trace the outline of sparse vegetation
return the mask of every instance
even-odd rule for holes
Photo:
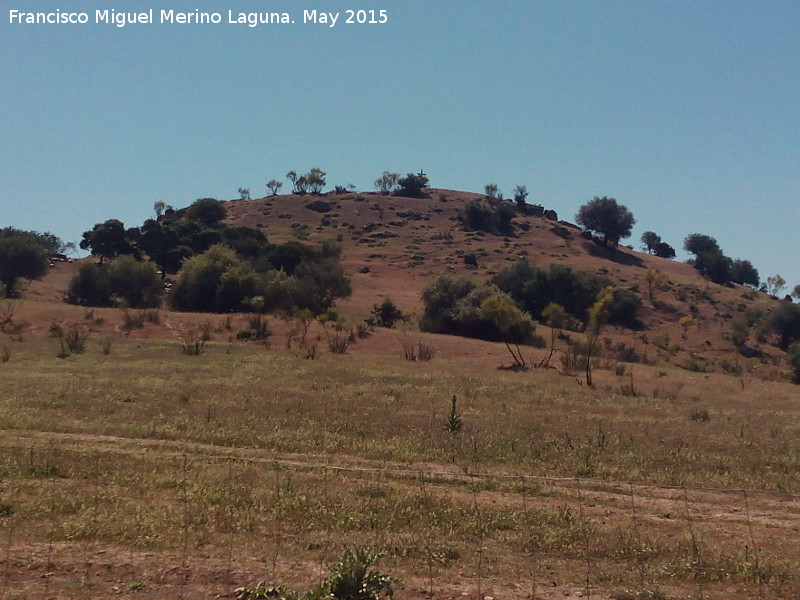
[[[390,328],[394,328],[399,321],[403,320],[403,314],[392,299],[387,297],[378,305],[373,305],[371,316],[368,322],[377,327]]]
[[[767,292],[772,296],[777,298],[782,292],[786,286],[786,281],[781,275],[777,274],[776,275],[768,277],[766,281],[766,288]]]
[[[375,188],[379,190],[382,195],[391,194],[397,189],[400,176],[398,173],[384,171],[381,176],[375,180],[374,184]]]
[[[474,201],[469,203],[463,213],[459,217],[464,228],[468,231],[478,231],[500,236],[509,236],[514,234],[512,220],[516,214],[511,205],[505,204],[499,204],[493,208],[485,204],[478,201]]]
[[[445,431],[452,435],[460,433],[463,428],[463,419],[458,408],[456,395],[453,395],[451,399],[450,406],[444,425]]]

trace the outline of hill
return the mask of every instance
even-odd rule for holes
[[[293,317],[80,307],[61,301],[71,278],[87,260],[55,263],[44,278],[29,285],[22,300],[0,302],[0,471],[0,522],[4,529],[6,588],[31,596],[43,591],[61,598],[292,597],[266,585],[309,589],[335,559],[353,548],[377,551],[380,569],[398,577],[397,598],[603,598],[797,598],[800,561],[792,533],[800,526],[798,466],[800,423],[796,386],[786,381],[785,357],[756,319],[780,304],[761,292],[707,282],[689,265],[587,240],[573,224],[544,216],[516,216],[513,236],[464,231],[459,216],[480,195],[433,189],[429,198],[412,199],[374,194],[291,195],[227,202],[226,223],[260,228],[273,243],[297,240],[312,244],[333,240],[342,246],[341,261],[353,282],[353,295],[337,304],[356,325],[387,295],[408,312],[421,309],[420,290],[443,273],[486,280],[522,258],[543,267],[556,263],[600,277],[641,297],[640,328],[605,327],[592,388],[586,385],[579,370],[555,359],[553,369],[513,370],[502,343],[420,332],[413,326],[354,333],[343,355],[329,350],[325,337],[350,334]],[[584,335],[570,330],[555,337],[559,359]],[[730,339],[741,318],[753,318],[753,329],[738,349]],[[407,360],[424,347],[435,352],[432,360]],[[524,348],[535,364],[548,349]]]
[[[514,217],[514,235],[504,236],[465,230],[460,220],[469,203],[488,201],[482,194],[431,188],[423,199],[373,193],[329,193],[321,195],[292,194],[226,202],[226,224],[261,229],[273,244],[295,240],[313,245],[330,240],[342,246],[341,262],[353,283],[353,295],[337,304],[355,322],[367,318],[374,305],[389,297],[405,312],[421,310],[420,290],[443,274],[462,275],[485,281],[522,259],[540,267],[561,265],[599,277],[642,298],[642,306],[637,316],[642,325],[637,331],[608,326],[603,333],[607,346],[625,344],[650,363],[671,364],[697,371],[742,374],[751,373],[767,380],[783,378],[785,353],[768,343],[770,338],[761,321],[777,302],[762,292],[734,284],[725,287],[704,279],[691,265],[633,250],[632,246],[608,247],[582,235],[582,229],[543,207],[534,214]],[[60,303],[78,264],[56,263],[43,280],[31,282],[25,298]],[[732,337],[735,323],[747,321],[745,344],[734,344]],[[170,329],[149,332],[153,337],[174,335]],[[472,255],[474,265],[464,263],[467,255]],[[454,339],[447,346],[459,345]]]
[[[432,188],[426,198],[417,199],[366,193],[328,194],[322,197],[287,195],[227,203],[229,224],[262,228],[271,241],[305,240],[311,243],[338,239],[343,246],[342,261],[353,280],[354,295],[340,304],[354,319],[366,318],[373,305],[390,296],[404,310],[420,309],[420,290],[442,273],[487,279],[522,259],[543,267],[556,263],[608,279],[615,286],[632,291],[644,300],[639,316],[644,328],[638,332],[610,327],[606,333],[615,343],[629,343],[654,361],[658,355],[662,361],[708,371],[721,370],[723,363],[740,373],[754,371],[765,377],[778,377],[780,369],[774,368],[784,353],[751,338],[758,357],[743,357],[730,340],[733,320],[754,312],[767,312],[776,302],[763,293],[739,285],[721,286],[703,279],[691,265],[636,251],[629,247],[609,248],[581,236],[581,228],[554,215],[515,217],[514,236],[506,237],[464,230],[458,219],[470,202],[486,200],[483,195]],[[663,281],[649,293],[648,273],[663,273]],[[475,254],[477,267],[465,265],[464,255]],[[686,315],[695,319],[687,328],[679,322]]]

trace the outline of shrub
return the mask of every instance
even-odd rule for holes
[[[179,347],[182,354],[189,356],[198,356],[203,353],[206,341],[202,339],[202,335],[197,331],[187,331],[180,339]]]
[[[325,260],[306,261],[299,266],[296,273],[295,305],[301,308],[306,308],[319,315],[332,306],[335,299],[349,296],[352,292],[350,281],[339,264],[330,258]]]
[[[60,351],[58,355],[59,358],[66,358],[73,354],[80,354],[85,352],[86,344],[89,336],[88,331],[83,330],[75,326],[63,332],[59,335],[60,345]]]
[[[210,227],[217,226],[225,217],[227,212],[223,202],[212,198],[203,198],[195,201],[186,211],[186,218]]]
[[[290,311],[295,305],[295,298],[297,294],[297,279],[281,270],[272,270],[267,272],[264,278],[264,285],[261,296],[263,304],[263,310],[267,311],[278,310],[283,310]]]
[[[665,242],[660,242],[656,247],[654,253],[657,257],[669,259],[675,258],[676,253],[673,247],[669,244]]]
[[[444,430],[453,435],[460,433],[463,428],[463,420],[457,406],[457,399],[455,395],[453,395],[451,401],[447,417],[444,423]]]
[[[786,351],[794,341],[800,340],[800,306],[789,303],[783,302],[772,311],[769,320],[769,326],[779,335],[779,346]]]
[[[508,340],[510,343],[542,345],[543,341],[540,337],[535,335],[535,327],[530,318],[522,319],[503,333],[495,322],[482,312],[482,304],[487,298],[494,297],[513,306],[513,300],[492,283],[477,284],[468,278],[443,275],[423,289],[422,296],[425,307],[420,323],[420,329],[431,332],[465,336],[494,341]]]
[[[416,344],[412,341],[405,338],[401,339],[404,357],[408,361],[414,362],[418,361],[423,362],[432,360],[436,352],[432,344],[423,342],[422,340],[418,340]]]
[[[351,342],[352,334],[344,330],[344,320],[334,310],[330,310],[320,316],[319,320],[322,325],[324,330],[329,351],[334,354],[345,354]]]
[[[133,313],[126,308],[122,310],[122,329],[127,332],[129,332],[135,329],[143,329],[145,321],[145,313],[137,311]]]
[[[609,323],[622,325],[631,329],[641,329],[643,326],[637,317],[638,312],[642,305],[641,299],[637,294],[632,291],[623,289],[614,289],[613,296],[609,309]]]
[[[15,236],[0,238],[0,283],[4,286],[6,295],[11,298],[16,292],[17,283],[20,278],[37,279],[43,276],[48,267],[47,257],[44,249],[35,237],[28,235],[15,235]]]
[[[91,263],[85,263],[80,266],[77,274],[70,281],[66,298],[67,302],[84,306],[112,306],[112,289],[107,267]]]
[[[743,285],[747,285],[758,288],[760,280],[758,271],[749,260],[743,260],[737,259],[732,261],[731,270],[731,280],[736,283]]]
[[[391,298],[387,297],[378,305],[373,305],[372,316],[369,320],[374,326],[388,328],[393,328],[397,322],[403,319],[403,314]]]
[[[108,271],[108,278],[111,286],[112,294],[131,308],[154,308],[160,306],[163,294],[163,284],[154,263],[137,261],[132,256],[121,256],[113,262]]]
[[[311,248],[296,241],[292,241],[276,246],[271,249],[266,257],[271,267],[277,270],[282,270],[289,275],[293,275],[300,264],[305,261],[317,258],[318,254]]]
[[[184,311],[211,312],[222,312],[251,309],[245,302],[255,296],[260,295],[263,285],[262,280],[253,269],[239,260],[231,249],[221,246],[214,246],[202,254],[188,259],[178,274],[177,281],[173,287],[170,302],[174,309]]]
[[[512,220],[516,214],[514,209],[509,204],[501,204],[494,208],[488,206],[476,200],[468,204],[463,213],[459,213],[459,218],[464,228],[469,231],[480,231],[496,235],[508,236],[513,235],[513,225]]]
[[[520,213],[525,214],[526,210],[526,200],[529,194],[525,185],[520,185],[515,187],[514,196],[514,201],[517,207],[517,209]]]
[[[537,319],[544,319],[543,311],[549,304],[554,303],[563,307],[566,312],[573,316],[563,326],[569,329],[578,329],[574,316],[586,323],[588,316],[588,311],[602,289],[608,285],[607,280],[560,265],[552,265],[545,271],[523,260],[495,276],[492,281],[502,290],[512,296],[516,302]],[[642,304],[640,297],[631,290],[615,289],[609,311],[609,322],[638,330],[642,325],[636,316]]]
[[[66,298],[66,302],[87,306],[110,306],[116,304],[133,308],[154,308],[160,306],[163,295],[163,283],[153,262],[140,262],[129,256],[120,256],[111,265],[83,264],[70,282]]]
[[[405,177],[398,179],[397,184],[401,187],[397,194],[406,197],[419,198],[423,196],[423,190],[429,185],[429,178],[423,173],[421,172],[417,174],[410,173]]]
[[[272,248],[269,243],[266,236],[261,230],[249,227],[233,227],[225,228],[221,233],[221,240],[241,257],[256,259],[260,257],[268,255]]]
[[[259,307],[248,301],[258,297],[263,288],[263,279],[248,265],[242,264],[232,266],[225,271],[220,278],[216,293],[216,311],[221,312],[248,310],[255,310],[260,313]]]
[[[249,316],[249,323],[250,339],[263,340],[268,338],[271,334],[267,319],[262,314],[257,314]]]
[[[526,329],[533,330],[535,326],[528,315],[515,306],[512,301],[497,295],[492,295],[482,301],[480,307],[482,317],[491,323],[498,329],[501,339],[505,344],[517,366],[524,368],[526,364],[523,356],[518,346],[516,338],[510,341],[515,344],[515,349],[511,347],[509,338],[514,338],[518,336],[520,331]]]

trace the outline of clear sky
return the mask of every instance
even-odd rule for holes
[[[133,227],[152,215],[156,200],[183,207],[200,197],[235,198],[240,185],[261,197],[267,180],[318,166],[328,172],[328,184],[353,184],[366,191],[384,169],[403,173],[425,169],[434,187],[479,191],[493,182],[509,197],[515,185],[528,185],[529,201],[546,205],[568,220],[592,196],[613,196],[632,211],[638,221],[631,240],[638,247],[642,231],[653,230],[679,250],[686,235],[697,231],[716,237],[727,255],[751,260],[764,278],[780,272],[792,286],[800,282],[800,3],[759,1],[421,0],[208,0],[163,2],[144,0],[5,0],[0,13],[0,224],[50,231],[72,242],[97,222],[114,217]],[[9,24],[9,11],[87,11],[88,24]],[[160,9],[197,10],[222,13],[221,25],[158,24]],[[95,10],[154,10],[156,23],[118,26],[94,23]],[[289,12],[295,24],[247,26],[227,24],[228,12]],[[387,10],[387,24],[344,23],[347,9]],[[304,9],[342,13],[336,25],[302,23]]]

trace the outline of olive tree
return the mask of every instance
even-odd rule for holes
[[[618,244],[620,239],[630,237],[632,228],[636,221],[632,213],[623,205],[617,203],[616,199],[607,197],[596,197],[581,207],[575,218],[577,222],[587,230],[601,235],[605,246],[609,243]]]
[[[653,254],[656,250],[658,246],[662,241],[661,237],[654,232],[650,231],[646,231],[641,235],[641,240],[645,248],[649,254]]]

